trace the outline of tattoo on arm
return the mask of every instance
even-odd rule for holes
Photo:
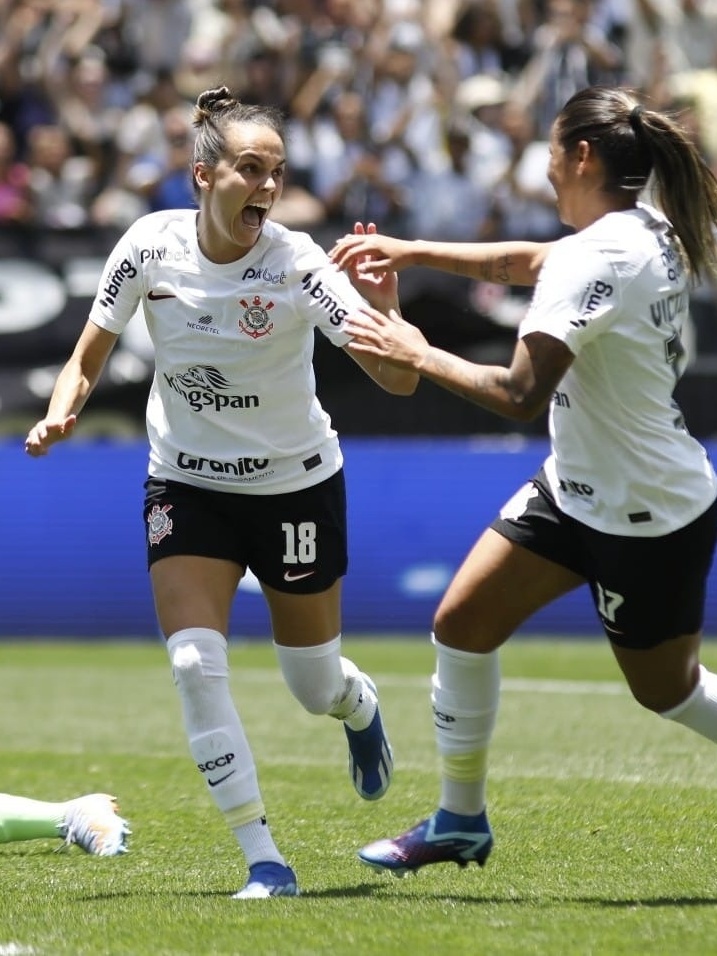
[[[456,395],[473,403],[482,405],[488,396],[478,397],[479,393],[487,386],[487,380],[484,368],[467,363],[448,353],[438,352],[433,357],[433,368],[427,377],[432,379]]]
[[[478,268],[478,278],[484,282],[500,284],[510,284],[511,280],[511,268],[514,264],[512,257],[506,253],[498,256],[494,259],[488,259],[480,264]]]
[[[498,258],[496,265],[496,277],[497,281],[504,284],[508,284],[510,281],[510,268],[512,264],[511,257],[506,254]]]

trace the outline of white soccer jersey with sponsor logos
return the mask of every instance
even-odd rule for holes
[[[589,526],[608,533],[635,536],[661,536],[684,526],[703,512],[717,496],[717,479],[702,445],[688,433],[672,394],[685,362],[680,333],[688,316],[688,283],[666,219],[656,210],[641,204],[634,210],[610,213],[577,234],[558,241],[550,251],[539,276],[531,306],[519,329],[520,337],[539,330],[564,342],[576,357],[552,399],[550,410],[551,453],[546,462],[547,477],[560,509]]]
[[[335,473],[343,463],[340,448],[329,418],[317,399],[312,361],[316,326],[338,347],[351,340],[343,329],[345,317],[364,302],[346,277],[331,265],[326,254],[309,236],[268,221],[257,244],[240,261],[219,265],[208,260],[198,248],[195,210],[160,211],[141,218],[127,230],[108,259],[89,317],[96,325],[120,334],[141,303],[155,353],[155,373],[147,404],[147,426],[150,445],[149,474],[218,490],[262,494],[282,493],[313,485]]]

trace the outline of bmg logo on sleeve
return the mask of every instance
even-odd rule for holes
[[[329,319],[332,325],[339,326],[348,314],[348,310],[340,305],[330,292],[325,289],[320,279],[314,280],[314,273],[307,273],[301,280],[303,289],[310,297],[318,302],[319,306],[325,310],[329,315]]]

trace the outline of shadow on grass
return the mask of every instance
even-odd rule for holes
[[[508,904],[512,906],[549,906],[578,904],[600,908],[654,908],[717,907],[717,897],[631,897],[623,899],[608,900],[597,897],[575,896],[517,896],[513,894],[472,896],[454,893],[424,893],[420,893],[423,903],[448,903],[479,906]],[[401,897],[407,899],[415,897],[414,893],[392,892],[399,889],[393,884],[360,883],[355,885],[317,890],[302,890],[299,899],[320,900],[384,897],[394,899]],[[176,899],[207,899],[222,898],[231,899],[231,893],[224,890],[154,892],[145,890],[135,892],[130,890],[77,895],[72,900],[78,903],[99,902],[153,896],[157,898]]]

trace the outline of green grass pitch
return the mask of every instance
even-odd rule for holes
[[[338,723],[304,713],[281,682],[269,641],[231,644],[232,685],[257,761],[265,801],[276,840],[298,873],[301,898],[238,902],[229,897],[246,878],[243,861],[190,760],[164,648],[158,643],[0,643],[0,790],[47,799],[63,799],[99,789],[115,793],[134,830],[129,854],[115,860],[89,857],[76,847],[57,854],[58,840],[0,845],[0,956],[180,956],[442,956],[524,954],[559,956],[682,956],[717,953],[717,752],[711,744],[640,709],[629,697],[604,641],[516,639],[503,650],[504,689],[491,760],[489,806],[497,843],[487,867],[432,866],[403,881],[371,871],[356,859],[361,844],[410,827],[434,808],[437,796],[437,766],[428,698],[433,655],[428,639],[352,639],[344,649],[377,680],[396,758],[394,785],[381,802],[365,803],[356,796],[348,779],[345,740]],[[717,668],[717,644],[706,641],[704,661]]]

